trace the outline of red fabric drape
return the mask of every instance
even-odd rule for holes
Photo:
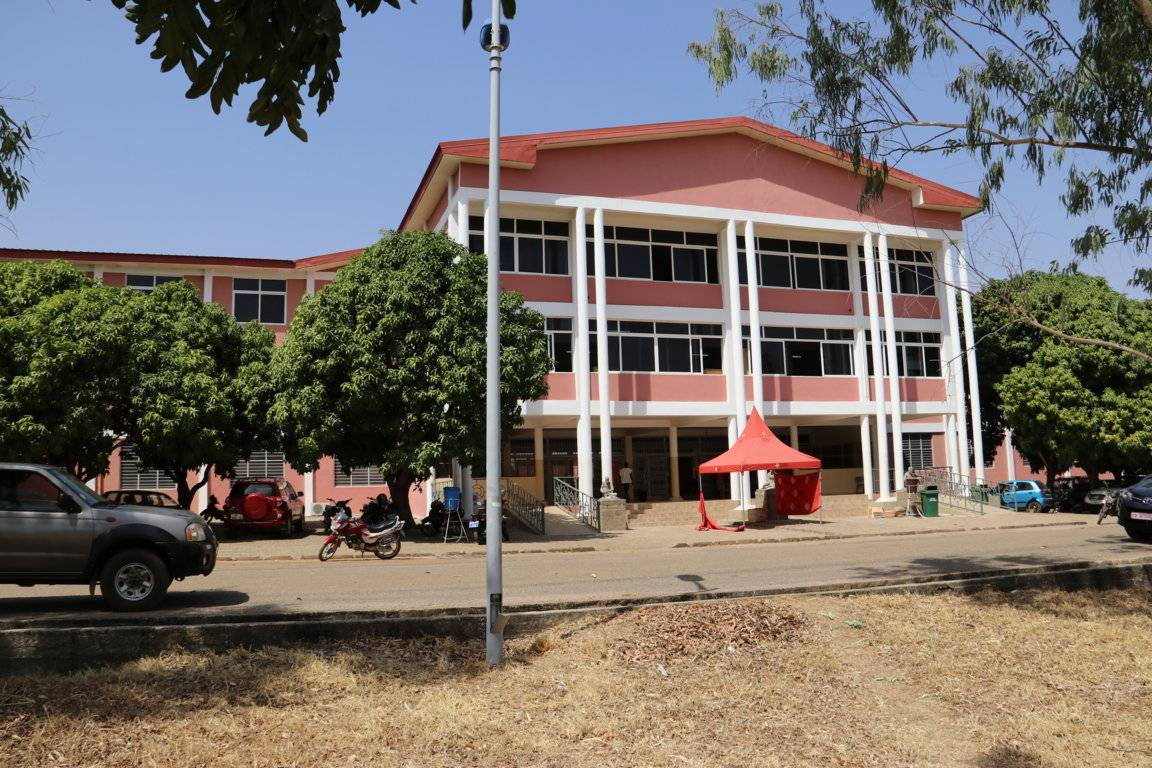
[[[707,511],[702,491],[700,493],[698,510],[701,516],[701,522],[697,529],[698,531],[711,530],[718,530],[732,532],[743,532],[746,527],[744,523],[731,527],[720,526],[711,518]]]
[[[815,512],[821,507],[821,496],[820,473],[815,473],[804,475],[788,475],[776,473],[776,497],[778,514],[786,516],[807,515]]]

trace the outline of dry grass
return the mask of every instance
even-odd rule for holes
[[[478,644],[367,639],[336,648],[238,650],[225,655],[171,655],[79,675],[0,679],[0,766],[468,766],[905,766],[973,766],[980,768],[1152,766],[1152,602],[1147,591],[1066,594],[1045,592],[959,596],[870,596],[722,603],[639,610],[610,621],[563,628],[512,644],[505,669],[488,671]]]

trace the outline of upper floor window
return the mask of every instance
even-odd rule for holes
[[[545,322],[545,330],[547,337],[549,354],[553,362],[553,371],[560,372],[571,372],[573,368],[573,321],[569,318],[547,318]]]
[[[134,274],[128,274],[126,277],[126,287],[130,289],[145,292],[151,292],[158,286],[167,283],[179,281],[184,278],[173,276],[145,275]]]
[[[642,279],[673,282],[719,283],[717,239],[716,234],[613,226],[605,226],[605,276],[612,277]],[[595,274],[594,243],[594,227],[587,226],[586,255],[589,275]]]
[[[236,319],[241,322],[257,321],[264,324],[283,325],[286,321],[286,280],[238,278],[234,282],[233,298],[234,302],[233,313]]]
[[[830,243],[757,237],[756,242],[758,285],[765,287],[773,287],[846,291],[850,289],[849,281],[847,245],[840,243]],[[737,236],[737,246],[740,252],[738,260],[739,278],[741,285],[748,282],[746,264],[743,254],[745,239],[741,236]]]
[[[897,333],[897,353],[898,375],[904,377],[942,377],[941,346],[941,337],[939,333],[902,331]],[[882,355],[884,375],[888,375],[889,369],[887,355]],[[868,374],[874,376],[874,368],[870,354],[868,360]],[[881,330],[881,343],[886,343],[886,332]],[[871,344],[871,332],[866,330],[866,340]]]
[[[569,241],[570,227],[568,222],[543,221],[531,219],[500,218],[500,271],[532,274],[569,275]],[[484,253],[484,217],[470,216],[469,248],[473,253]]]
[[[607,321],[609,371],[643,372],[722,373],[722,328],[719,324],[675,323],[623,321]],[[593,336],[590,345],[593,369],[597,369],[595,321],[589,321]]]
[[[761,339],[762,371],[764,375],[813,376],[849,376],[854,374],[853,349],[854,331],[845,329],[790,328],[766,326],[761,328]],[[749,354],[749,329],[744,327],[745,359],[747,364]]]
[[[890,249],[888,250],[889,260],[889,274],[893,294],[931,296],[936,295],[936,279],[933,255],[931,252],[905,249]],[[860,266],[861,284],[865,283],[866,270],[865,263],[861,259]],[[858,253],[863,257],[863,247],[858,247]],[[877,291],[881,288],[877,284]]]

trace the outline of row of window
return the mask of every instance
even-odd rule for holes
[[[628,321],[607,321],[609,370],[615,372],[723,373],[723,330],[720,324],[675,323]],[[760,329],[762,368],[765,375],[812,376],[851,376],[856,374],[854,362],[854,331],[845,329],[795,328],[766,326]],[[897,344],[899,375],[913,377],[938,377],[942,375],[940,334],[927,332],[897,332]],[[554,372],[573,372],[573,320],[565,318],[547,318],[545,328]],[[595,320],[589,320],[591,370],[598,368]],[[746,371],[751,369],[750,330],[746,325],[743,329],[744,366]],[[869,355],[869,376],[873,374]]]
[[[159,470],[145,467],[130,446],[122,446],[121,451],[121,471],[120,490],[169,490],[177,488],[175,482]],[[236,477],[261,478],[281,478],[285,472],[285,456],[282,451],[253,451],[249,459],[238,462],[236,469]],[[385,484],[385,479],[379,467],[369,466],[344,468],[338,459],[334,462],[334,485],[338,487],[380,486]]]

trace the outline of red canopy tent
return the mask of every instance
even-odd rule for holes
[[[753,408],[743,433],[728,451],[699,466],[699,473],[725,473],[768,470],[821,469],[821,461],[784,444],[766,425],[757,410]],[[820,506],[819,472],[808,475],[778,475],[776,480],[778,512],[783,515],[801,515],[814,513]]]

